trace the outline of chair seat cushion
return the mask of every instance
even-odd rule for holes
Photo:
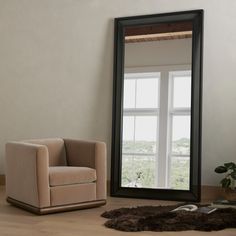
[[[80,167],[62,166],[57,166],[53,167],[49,167],[49,183],[51,187],[56,186],[68,185],[77,184],[91,183],[96,181],[96,170],[91,168],[85,167]]]

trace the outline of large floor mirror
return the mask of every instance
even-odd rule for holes
[[[134,197],[176,200],[200,201],[200,171],[201,149],[201,103],[202,57],[202,32],[203,10],[191,11],[119,18],[115,18],[114,84],[113,107],[112,163],[111,174],[111,192],[112,196]]]

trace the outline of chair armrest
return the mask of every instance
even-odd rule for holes
[[[50,200],[49,177],[49,163],[48,150],[46,146],[42,145],[33,144],[17,142],[10,142],[6,144],[6,190],[7,196],[14,199],[28,204],[33,206],[42,208],[50,206]]]
[[[106,180],[107,182],[106,178],[107,170],[106,165],[107,159],[106,161],[107,156],[106,151],[106,145],[104,142],[92,141],[86,141],[70,139],[64,139],[67,159],[67,162],[69,166],[75,166],[88,167],[96,169],[97,180],[96,183],[96,192],[97,200],[106,199]]]

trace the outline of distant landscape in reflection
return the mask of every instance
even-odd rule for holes
[[[122,186],[125,187],[153,188],[157,188],[156,177],[156,166],[157,168],[156,159],[157,157],[156,142],[152,141],[123,141],[122,156]],[[190,159],[188,155],[189,155],[190,151],[190,139],[186,138],[183,138],[173,141],[172,146],[172,154],[175,155],[170,158],[169,188],[176,189],[181,189],[185,190],[189,189],[189,163]],[[178,157],[178,155],[187,155],[183,156]]]

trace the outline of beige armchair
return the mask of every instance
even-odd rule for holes
[[[55,138],[57,139],[51,139],[31,140],[19,142],[10,142],[6,144],[6,187],[7,201],[15,205],[36,213],[41,214],[99,206],[106,204],[106,145],[102,142],[94,142]]]

